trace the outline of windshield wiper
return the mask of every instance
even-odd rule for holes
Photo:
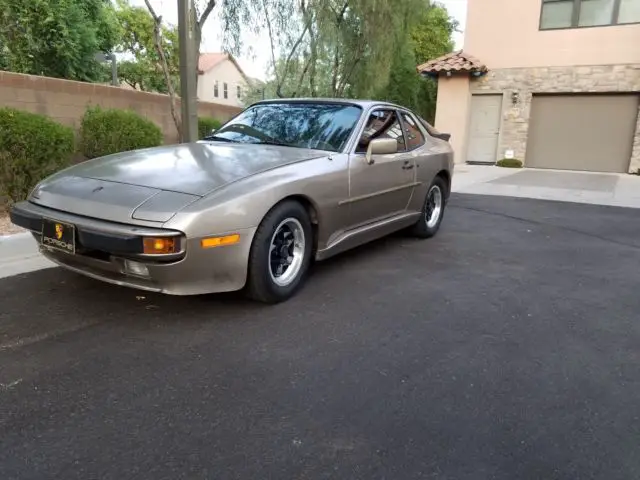
[[[253,143],[258,145],[263,144],[275,146],[295,147],[297,146],[291,144],[274,141],[264,140],[261,141]]]
[[[211,135],[204,137],[203,136],[203,140],[207,140],[220,141],[232,143],[241,143],[237,140],[235,140],[215,135]]]

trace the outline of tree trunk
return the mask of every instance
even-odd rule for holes
[[[151,5],[149,0],[145,0],[146,5],[154,20],[154,44],[161,61],[161,65],[169,94],[170,100],[170,105],[172,117],[174,121],[179,138],[182,138],[182,125],[181,118],[176,105],[176,96],[168,65],[168,64],[161,40],[161,30],[162,18],[158,16]]]

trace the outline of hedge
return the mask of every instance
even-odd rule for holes
[[[130,110],[106,109],[97,106],[87,109],[82,120],[80,130],[80,148],[82,153],[86,158],[90,159],[115,153],[158,146],[163,143],[163,135],[161,129],[153,122]]]
[[[202,139],[207,136],[211,134],[211,129],[219,129],[222,124],[219,120],[211,117],[198,117],[198,127],[199,139]]]
[[[9,108],[0,108],[0,195],[8,198],[10,203],[24,200],[39,181],[65,167],[70,165],[75,149],[75,138],[73,129],[58,123],[45,116]]]
[[[523,164],[521,160],[515,159],[509,159],[505,158],[500,160],[495,164],[500,167],[511,168],[522,168]]]

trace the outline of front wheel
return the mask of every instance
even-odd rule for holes
[[[257,231],[254,238],[249,259],[248,272],[248,286],[247,293],[252,299],[266,303],[277,303],[289,299],[301,285],[309,268],[312,250],[313,237],[311,224],[306,209],[296,201],[286,201],[273,208],[264,218]]]
[[[445,182],[441,177],[437,176],[430,186],[423,205],[422,212],[419,219],[411,228],[411,234],[419,238],[429,238],[434,236],[438,231],[444,215],[446,186]]]

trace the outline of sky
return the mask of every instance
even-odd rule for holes
[[[247,35],[243,40],[243,52],[236,58],[246,75],[264,80],[271,56],[268,38],[264,38],[254,35]],[[215,11],[209,18],[203,30],[201,53],[221,51],[221,23]],[[463,33],[466,21],[467,0],[436,0],[447,8],[451,16],[459,22],[459,32],[454,33],[455,49],[462,49]],[[162,16],[165,22],[177,25],[177,0],[150,0],[157,14]],[[145,0],[130,0],[130,4],[145,7]]]

